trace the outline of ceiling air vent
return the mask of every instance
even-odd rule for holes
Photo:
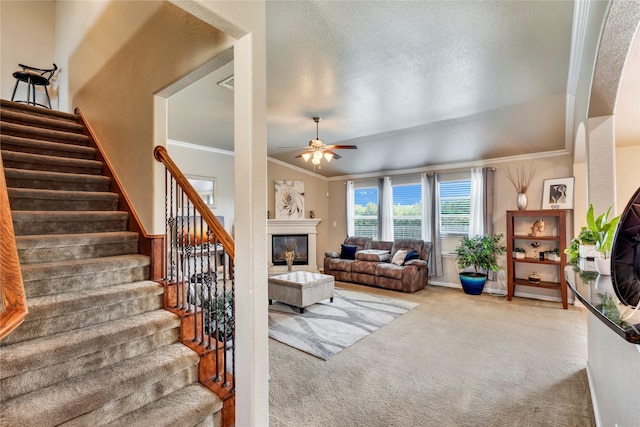
[[[220,86],[233,91],[234,89],[234,75],[232,75],[217,83]]]

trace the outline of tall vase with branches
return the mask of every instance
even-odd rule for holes
[[[528,202],[526,192],[535,174],[535,170],[531,165],[527,174],[524,167],[516,168],[515,178],[507,166],[506,173],[507,177],[513,185],[517,192],[517,206],[518,210],[525,210]]]

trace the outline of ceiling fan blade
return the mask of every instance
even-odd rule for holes
[[[301,158],[303,154],[307,153],[311,153],[314,151],[312,150],[305,150],[300,153],[297,155],[293,157],[296,158]]]
[[[341,158],[342,156],[333,151],[328,149],[325,149],[322,151],[327,152],[333,155],[333,159],[335,159],[336,160]]]
[[[357,146],[355,145],[328,145],[324,147],[330,149],[357,149]]]

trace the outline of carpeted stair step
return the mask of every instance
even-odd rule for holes
[[[41,296],[52,295],[59,293],[80,291],[131,282],[146,280],[149,276],[150,261],[148,256],[135,254],[107,257],[32,264],[22,265],[23,280],[27,299]]]
[[[33,106],[23,103],[0,99],[0,118],[7,111],[12,111],[19,112],[35,116],[50,118],[54,118],[58,120],[64,120],[76,123],[78,122],[78,116],[74,114],[61,111]]]
[[[185,386],[197,379],[197,354],[181,344],[177,343],[157,350],[153,352],[117,363],[100,369],[1,403],[0,408],[0,425],[12,426],[27,425],[56,425],[70,421],[70,425],[96,425],[111,421],[108,417],[118,418],[120,414],[134,411],[168,393],[163,393],[162,380],[173,377],[174,383],[184,373],[188,374],[182,380]],[[123,409],[114,413],[103,411],[104,405],[114,405],[122,402]]]
[[[79,330],[1,347],[0,356],[3,368],[0,372],[0,401],[11,399],[31,392],[105,367],[178,342],[179,336],[179,318],[166,310],[157,310],[152,312],[133,316],[107,323],[90,326]]]
[[[25,341],[75,330],[156,310],[163,308],[163,288],[155,282],[147,281],[142,281],[97,289],[59,294],[29,299],[28,304],[29,314],[26,320],[15,331],[0,342],[0,347]]]
[[[210,419],[210,425],[220,425],[219,412],[222,408],[222,402],[201,384],[193,384],[145,406],[106,425],[108,426],[149,427],[149,420],[153,420],[154,427],[171,427],[179,425],[186,426],[195,426],[204,421],[215,413],[218,419]]]
[[[105,176],[97,175],[79,174],[56,172],[51,172],[32,170],[9,168],[5,168],[5,176],[8,188],[35,188],[54,190],[88,191],[103,192],[109,191],[110,185],[110,178]]]
[[[128,215],[126,212],[116,211],[12,211],[12,216],[14,228],[16,236],[25,235],[58,234],[102,232],[123,231],[127,229]]]
[[[138,244],[139,238],[138,233],[125,231],[115,232],[72,234],[42,235],[16,236],[16,240],[20,262],[24,264],[91,258],[131,254],[138,252]]]
[[[35,211],[50,210],[83,211],[81,210],[98,210],[108,211],[117,209],[119,197],[116,193],[102,192],[69,191],[63,190],[30,189],[20,188],[9,188],[8,190],[10,205],[12,209],[19,210],[31,210]]]
[[[10,168],[56,172],[83,174],[101,175],[102,171],[102,163],[98,161],[81,159],[64,158],[60,157],[8,151],[2,151],[3,164],[5,168]]]
[[[7,122],[35,127],[44,129],[82,134],[84,129],[82,125],[79,123],[64,119],[61,119],[54,116],[48,117],[39,115],[35,115],[27,111],[21,111],[13,109],[3,109],[1,116],[2,121]]]
[[[3,151],[10,151],[53,156],[91,160],[95,159],[95,154],[96,150],[92,147],[61,143],[57,142],[51,142],[34,139],[23,138],[9,135],[0,135],[0,145]]]
[[[88,146],[90,140],[89,136],[83,134],[54,130],[46,129],[13,123],[2,121],[0,121],[0,132],[3,134],[32,139],[42,140],[46,141]]]

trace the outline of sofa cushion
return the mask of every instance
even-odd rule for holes
[[[415,239],[397,239],[394,243],[393,247],[391,251],[392,258],[398,250],[404,250],[408,252],[415,250],[418,254],[421,254],[423,250],[424,242],[423,240]]]
[[[390,253],[388,250],[368,249],[369,250],[364,250],[356,252],[355,257],[357,260],[378,262],[389,261],[390,257]]]
[[[402,280],[403,271],[405,267],[392,263],[377,263],[376,266],[376,276],[390,278],[398,280]]]
[[[406,250],[400,250],[396,251],[391,261],[391,263],[401,266],[404,262],[407,252]]]
[[[377,241],[372,241],[371,245],[371,249],[383,250],[389,252],[390,252],[393,246],[394,241],[383,241],[375,240]]]
[[[357,250],[357,246],[356,245],[352,245],[342,244],[341,247],[340,259],[348,259],[352,260],[355,259],[355,255]]]
[[[370,237],[353,236],[345,238],[344,244],[349,245],[357,245],[357,251],[368,249],[372,249],[372,240]]]
[[[376,268],[377,262],[367,261],[356,259],[353,263],[352,272],[356,273],[367,274],[373,276],[375,275]]]
[[[352,270],[353,260],[343,259],[337,259],[333,258],[328,260],[329,270],[332,271],[338,271],[351,272]]]
[[[419,253],[416,251],[414,250],[407,253],[404,260],[403,265],[405,265],[410,261],[415,259],[419,259]]]

